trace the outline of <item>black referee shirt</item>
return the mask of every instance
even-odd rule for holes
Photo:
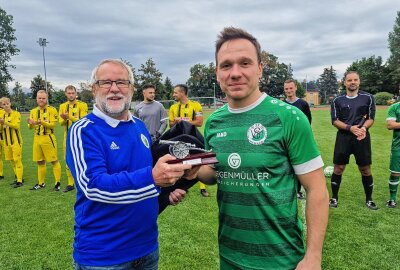
[[[363,91],[359,91],[357,95],[353,97],[349,97],[345,94],[340,95],[334,99],[331,105],[331,118],[332,124],[335,120],[339,120],[349,125],[356,125],[360,123],[364,115],[368,116],[366,119],[374,119],[376,110],[375,103],[374,99],[372,95],[368,93]]]

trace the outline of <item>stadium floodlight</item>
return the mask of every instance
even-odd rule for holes
[[[216,93],[215,86],[215,82],[213,82],[213,93],[214,105],[214,109],[216,109]]]
[[[44,47],[46,47],[47,43],[50,43],[48,42],[47,42],[46,38],[38,38],[40,39],[36,42],[43,48],[43,58],[44,66],[45,82],[45,89],[47,94],[48,94],[47,79],[46,69],[45,60]]]

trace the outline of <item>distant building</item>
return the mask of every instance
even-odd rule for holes
[[[317,90],[310,90],[305,93],[305,95],[304,100],[307,101],[310,106],[315,106],[320,105],[320,100],[321,100],[319,91]]]

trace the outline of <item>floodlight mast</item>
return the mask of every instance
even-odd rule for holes
[[[38,38],[40,39],[36,42],[43,48],[43,60],[44,66],[45,82],[45,89],[48,96],[49,92],[48,94],[47,78],[46,69],[45,58],[44,47],[46,47],[47,43],[50,43],[48,42],[47,42],[46,38]]]

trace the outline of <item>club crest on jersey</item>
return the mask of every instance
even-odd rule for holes
[[[233,153],[228,156],[228,164],[231,168],[235,169],[239,168],[239,167],[241,164],[241,158],[239,154],[237,153]]]
[[[256,123],[250,127],[247,132],[247,137],[250,143],[254,145],[259,145],[263,144],[267,137],[267,130],[263,125],[259,123]]]
[[[146,147],[147,148],[151,147],[150,146],[149,142],[146,136],[142,134],[141,135],[141,139],[143,143]]]

